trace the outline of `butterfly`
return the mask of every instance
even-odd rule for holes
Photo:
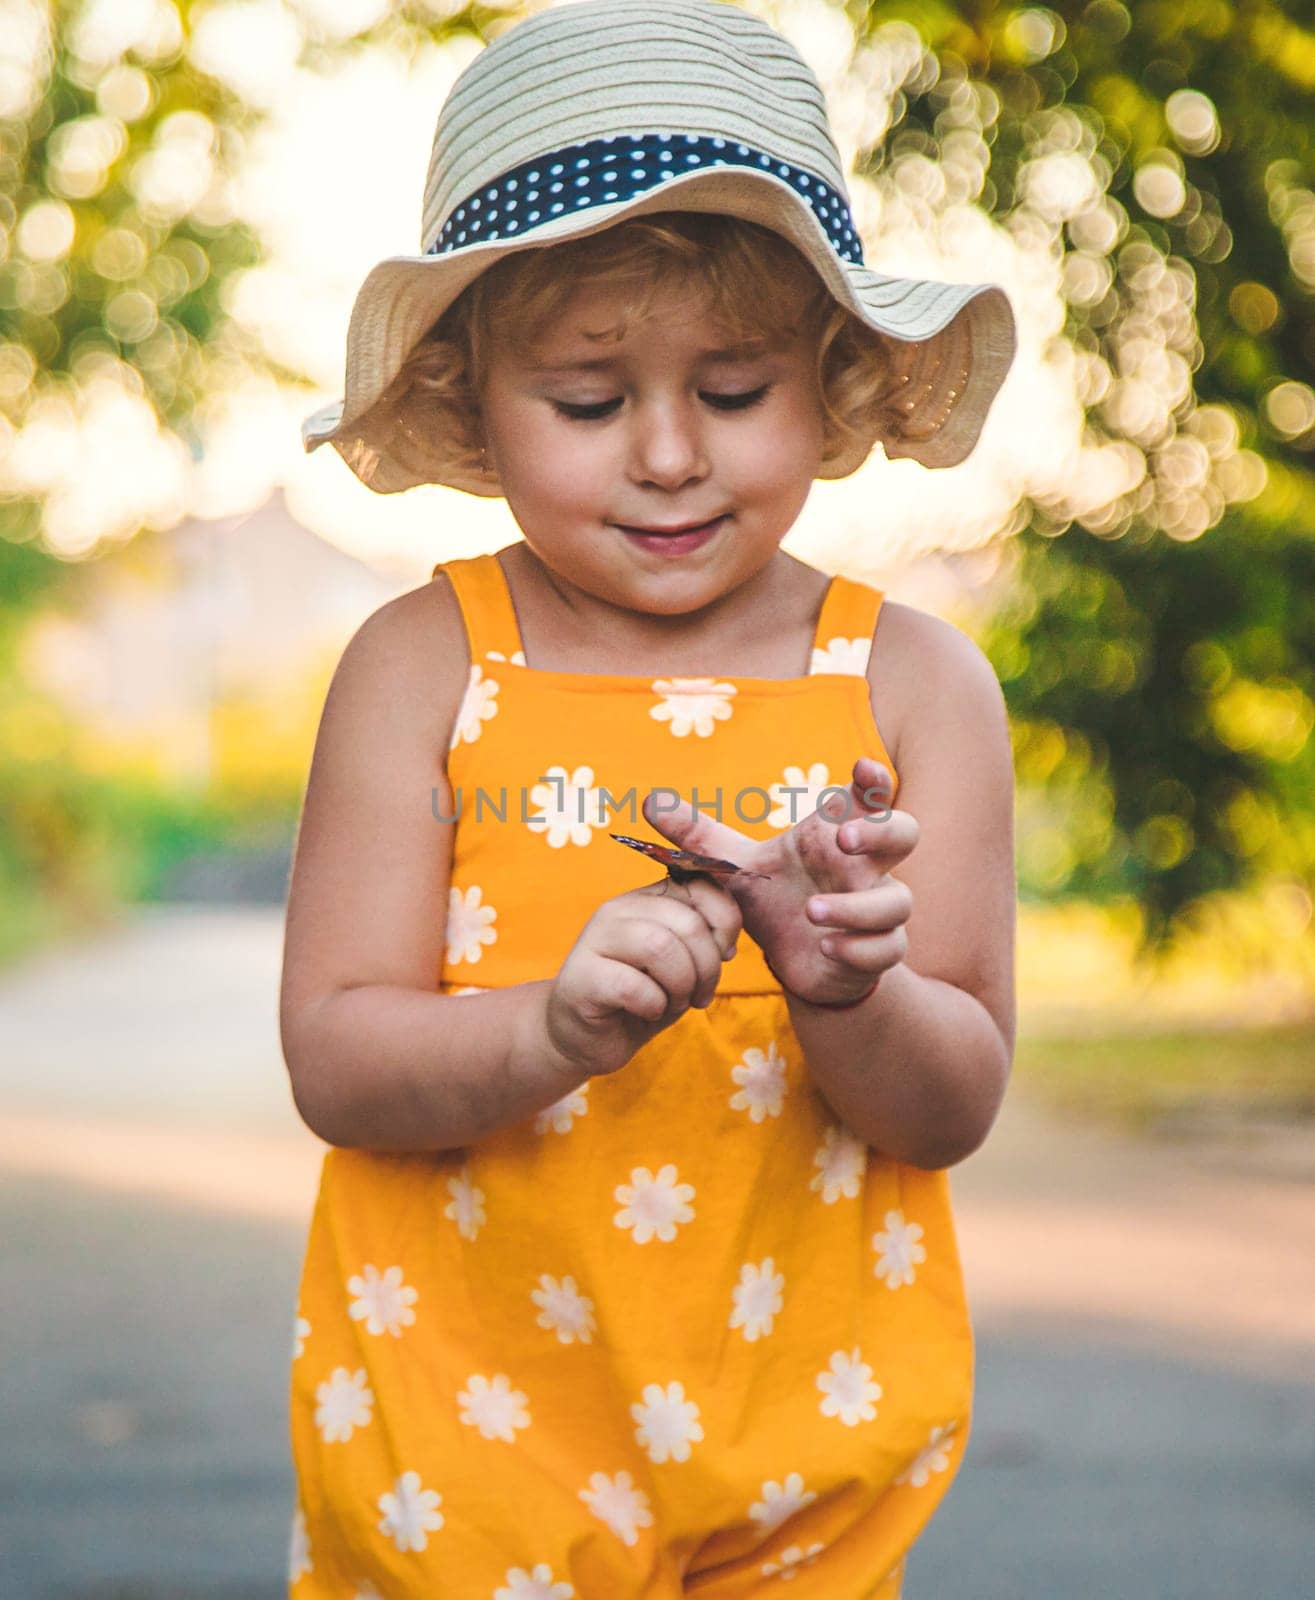
[[[612,838],[655,859],[666,867],[669,880],[681,885],[695,877],[705,875],[722,884],[734,875],[768,879],[769,875],[754,872],[725,860],[621,835],[611,834]]]

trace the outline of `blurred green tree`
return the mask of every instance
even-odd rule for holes
[[[1049,6],[885,0],[853,12],[858,39],[904,69],[893,89],[889,130],[856,163],[887,194],[924,161],[1018,236],[1042,243],[1058,263],[1067,307],[1063,337],[1075,351],[1089,444],[1114,448],[1127,467],[1119,493],[1102,504],[1028,503],[1011,546],[1012,592],[982,642],[998,668],[1014,720],[1020,782],[1045,792],[1028,811],[1039,845],[1020,830],[1020,884],[1026,894],[1135,897],[1145,912],[1143,953],[1162,947],[1176,916],[1201,896],[1262,878],[1283,878],[1315,892],[1315,500],[1315,389],[1315,36],[1310,5],[1258,0],[1069,0]]]

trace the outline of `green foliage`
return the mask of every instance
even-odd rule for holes
[[[1265,0],[1162,0],[1018,6],[963,3],[951,7],[876,3],[864,13],[862,37],[877,42],[890,20],[912,21],[937,60],[896,98],[896,123],[861,165],[879,176],[907,150],[939,160],[964,121],[954,85],[973,84],[989,156],[979,199],[1006,226],[1039,226],[1029,186],[1039,154],[1076,151],[1089,164],[1098,197],[1050,218],[1055,254],[1080,258],[1075,284],[1095,282],[1095,293],[1070,293],[1064,337],[1120,378],[1165,384],[1147,326],[1190,372],[1190,388],[1150,420],[1095,401],[1087,407],[1090,438],[1131,444],[1146,460],[1145,484],[1086,520],[1064,505],[1036,505],[1013,553],[1015,588],[985,639],[1015,719],[1021,786],[1037,786],[1022,813],[1068,829],[1066,847],[1037,848],[1031,882],[1023,837],[1023,892],[1137,898],[1147,917],[1142,953],[1158,950],[1197,897],[1280,875],[1315,892],[1315,753],[1309,733],[1315,690],[1315,394],[1315,37],[1308,8]],[[1204,440],[1213,459],[1210,480],[1183,488],[1178,442]],[[1191,339],[1175,335],[1169,286],[1191,298]]]

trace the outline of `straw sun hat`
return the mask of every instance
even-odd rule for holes
[[[795,245],[839,303],[880,334],[907,343],[896,408],[903,421],[881,437],[886,455],[950,467],[970,454],[1013,357],[1017,338],[1009,299],[998,286],[886,276],[866,268],[820,86],[796,50],[765,22],[725,0],[575,0],[528,17],[487,46],[457,78],[439,114],[424,195],[421,255],[387,257],[369,272],[356,297],[348,329],[344,397],[303,420],[301,432],[306,451],[330,441],[361,480],[383,494],[438,480],[478,496],[502,493],[492,468],[434,474],[399,429],[383,425],[377,405],[415,345],[477,275],[511,252],[559,243],[653,211],[727,213],[770,228]],[[842,478],[859,468],[883,430],[873,431],[821,466],[819,477]]]

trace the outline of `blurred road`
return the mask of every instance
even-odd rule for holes
[[[277,1045],[276,998],[282,927],[277,909],[176,907],[143,910],[121,932],[36,958],[0,978],[0,1333],[5,1381],[0,1396],[0,1597],[23,1600],[281,1600],[292,1487],[286,1444],[286,1384],[300,1255],[322,1147],[296,1118]],[[1305,1164],[1223,1141],[1192,1148],[1136,1142],[1060,1122],[1011,1096],[986,1147],[952,1174],[979,1347],[977,1419],[964,1470],[910,1562],[906,1600],[1088,1600],[1119,1594],[1158,1600],[1283,1600],[1308,1591],[1315,1550],[1315,1209]]]

